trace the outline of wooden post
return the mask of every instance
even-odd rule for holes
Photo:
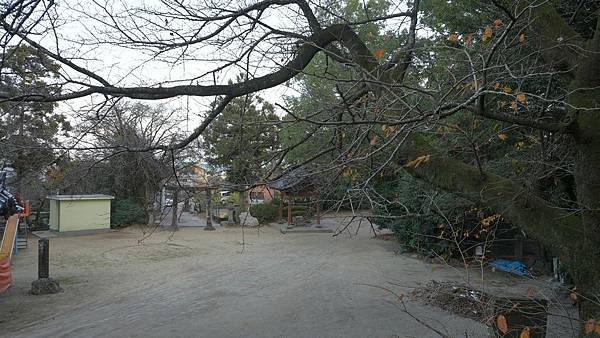
[[[291,226],[292,220],[292,204],[293,199],[292,195],[289,195],[288,193],[288,213],[287,222],[288,226]]]
[[[172,204],[171,208],[172,210],[172,220],[171,224],[172,228],[176,229],[177,228],[178,204],[178,192],[179,192],[176,188],[173,193]]]
[[[285,194],[286,193],[282,192],[280,194],[279,206],[278,210],[278,214],[279,222],[283,222],[283,200],[285,196]]]

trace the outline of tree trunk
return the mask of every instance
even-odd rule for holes
[[[462,194],[495,210],[540,242],[566,264],[577,288],[579,312],[581,320],[600,319],[600,79],[600,17],[597,16],[596,30],[592,39],[585,41],[558,13],[551,2],[544,2],[530,8],[533,26],[540,34],[541,52],[546,62],[559,71],[562,78],[570,82],[570,93],[567,98],[575,126],[569,130],[574,136],[576,149],[574,174],[577,190],[577,201],[580,208],[580,217],[554,207],[522,186],[500,176],[489,174],[482,176],[478,169],[455,160],[437,155],[420,134],[413,134],[404,151],[405,159],[412,160],[420,157],[420,161],[408,162],[406,168],[408,172],[446,190]],[[524,1],[519,4],[521,10],[535,1]],[[570,41],[563,45],[562,40]]]
[[[591,55],[582,60],[575,78],[572,84],[571,88],[597,88],[592,90],[578,90],[568,97],[568,102],[579,110],[572,112],[576,119],[575,140],[576,148],[574,174],[577,190],[577,200],[580,208],[583,232],[579,242],[580,247],[571,272],[577,287],[577,291],[582,295],[579,299],[580,317],[585,320],[591,318],[600,318],[600,307],[598,303],[600,299],[600,140],[600,89],[600,57],[596,55]],[[596,40],[600,41],[600,37],[596,36],[591,44],[597,44]],[[592,50],[600,50],[597,46],[588,46]],[[597,303],[589,301],[593,298]],[[596,34],[600,34],[598,30]]]
[[[580,315],[582,319],[599,318],[600,312],[597,303],[585,301],[581,298],[599,299],[600,293],[600,245],[598,230],[597,210],[585,210],[583,219],[553,206],[537,196],[525,187],[508,179],[489,173],[482,176],[478,168],[444,156],[438,155],[421,134],[413,133],[403,148],[402,157],[409,163],[404,166],[407,172],[442,189],[460,194],[473,201],[490,207],[544,245],[550,251],[564,262],[574,279],[578,294]],[[586,145],[578,143],[578,160],[576,174],[578,182],[578,195],[581,202],[598,208],[600,189],[598,178],[600,166],[600,146],[597,139]],[[599,161],[594,166],[590,161]],[[422,161],[411,161],[418,158]]]
[[[178,193],[179,191],[177,189],[173,191],[172,204],[171,208],[172,210],[172,215],[171,226],[175,231],[177,228],[178,208]]]
[[[203,229],[209,231],[215,230],[215,229],[212,224],[212,213],[211,206],[212,198],[210,188],[206,188],[206,200],[207,198],[206,205],[206,227]]]
[[[184,200],[184,202],[183,211],[188,212],[190,211],[190,200],[188,196],[186,196]]]

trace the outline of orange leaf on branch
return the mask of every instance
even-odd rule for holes
[[[501,314],[497,316],[496,323],[497,328],[504,334],[506,334],[508,331],[508,326],[506,318],[504,315]]]
[[[529,327],[525,327],[525,329],[523,329],[519,336],[519,338],[530,338],[530,329]]]
[[[466,46],[470,45],[473,39],[474,34],[472,33],[468,33],[465,40],[465,44]]]
[[[395,126],[382,125],[381,128],[383,132],[384,132],[386,136],[390,136],[392,133],[396,131],[397,127]]]
[[[589,319],[586,323],[584,327],[585,333],[588,334],[592,333],[595,329],[596,324],[594,319]]]
[[[385,54],[385,53],[384,49],[380,48],[376,50],[375,50],[374,54],[373,54],[375,58],[379,58],[378,59],[382,58]]]
[[[413,160],[409,161],[406,165],[408,167],[417,167],[420,165],[429,161],[431,157],[431,155],[422,155],[424,156],[420,156]]]
[[[493,33],[492,27],[488,26],[486,27],[485,27],[482,38],[483,42],[487,42],[491,40]]]
[[[576,291],[576,287],[574,287],[574,288],[570,290],[570,294],[569,297],[575,302],[576,302],[578,298],[577,295]]]

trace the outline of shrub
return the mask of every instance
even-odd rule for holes
[[[276,206],[279,206],[280,200],[279,195],[276,195],[272,198],[271,203],[272,204]]]
[[[371,213],[384,217],[373,217],[373,221],[382,228],[391,229],[398,241],[405,247],[427,254],[447,254],[452,255],[457,253],[458,249],[452,239],[452,230],[447,228],[449,219],[456,229],[462,229],[465,211],[470,205],[457,196],[452,194],[438,192],[426,184],[417,180],[407,174],[401,174],[383,178],[376,184],[375,189],[388,200],[395,201],[382,207],[374,208]]]
[[[415,250],[424,253],[429,253],[434,252],[441,253],[448,252],[450,243],[447,240],[438,238],[437,225],[443,224],[444,220],[438,215],[431,213],[430,214],[422,215],[416,217],[396,218],[375,218],[372,220],[382,228],[387,228],[393,231],[394,235],[399,242],[407,248]],[[394,205],[388,207],[386,211],[380,210],[375,211],[378,214],[383,214],[389,216],[395,216],[402,215],[405,211],[402,207]]]
[[[293,206],[292,207],[292,217],[303,216],[301,217],[309,218],[313,217],[315,212],[314,208],[312,206],[302,205],[295,205]]]
[[[300,213],[305,212],[308,208],[308,206],[304,205],[292,205],[292,212],[295,212]]]
[[[268,223],[275,220],[277,216],[278,211],[278,207],[271,203],[263,203],[259,204],[251,205],[249,210],[251,215],[256,218],[260,224]]]
[[[132,200],[127,198],[120,198],[118,197],[112,200],[111,207],[111,225],[118,227],[129,226],[127,225],[145,223],[146,221],[146,214],[143,208],[136,203]]]

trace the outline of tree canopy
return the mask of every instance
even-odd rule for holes
[[[223,111],[211,124],[203,135],[203,145],[204,157],[211,166],[221,168],[226,172],[228,183],[243,185],[251,185],[262,179],[267,172],[266,168],[278,147],[278,128],[279,118],[274,112],[274,106],[260,97],[252,95],[247,95],[232,100]]]
[[[0,160],[13,167],[17,175],[17,185],[20,191],[24,188],[22,182],[27,179],[31,185],[40,173],[44,172],[46,167],[52,163],[54,159],[53,149],[59,142],[58,137],[62,134],[67,133],[71,130],[71,126],[65,115],[55,111],[57,104],[46,102],[6,102],[0,102],[0,145],[2,152]],[[3,56],[0,77],[0,90],[13,95],[18,92],[41,93],[48,94],[59,89],[51,85],[52,79],[58,77],[59,65],[46,55],[27,45],[19,45],[5,50]]]

